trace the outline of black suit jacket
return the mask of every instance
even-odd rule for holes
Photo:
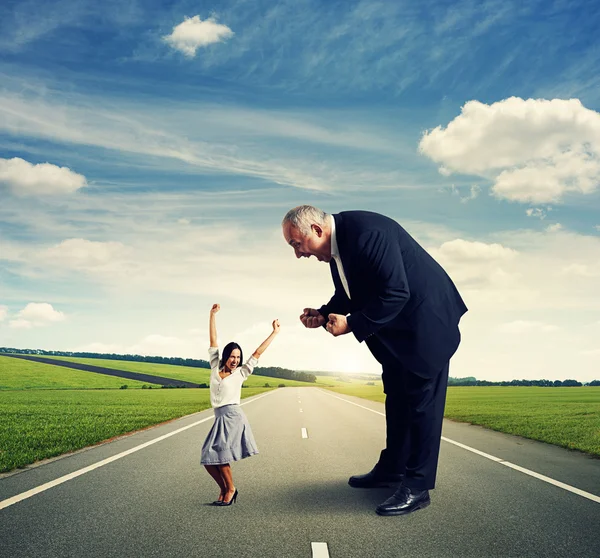
[[[334,214],[337,244],[350,292],[349,299],[341,282],[335,261],[331,259],[330,266],[336,292],[329,302],[318,310],[326,319],[329,313],[346,315],[353,333],[359,342],[365,341],[389,377],[395,363],[425,378],[431,378],[439,373],[455,352],[460,342],[459,321],[467,309],[453,282],[440,265],[394,220],[379,214],[365,211],[349,211]]]

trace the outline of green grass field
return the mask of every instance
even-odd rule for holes
[[[132,389],[141,388],[145,385],[150,386],[143,382],[93,373],[8,357],[0,356],[0,390],[26,390],[49,389],[118,389],[124,385]],[[161,386],[153,385],[155,389]]]
[[[209,389],[154,389],[149,390],[108,390],[104,391],[90,390],[33,390],[0,392],[0,472],[5,472],[48,458],[96,444],[113,437],[210,408]],[[252,396],[267,390],[267,388],[244,388],[241,397]],[[199,448],[203,440],[198,440]]]
[[[600,456],[600,387],[559,387],[555,388],[486,386],[487,387],[449,387],[446,401],[445,418],[483,426],[494,430],[516,435]],[[328,388],[333,391],[384,403],[385,397],[381,386],[369,386],[352,385],[348,386]]]

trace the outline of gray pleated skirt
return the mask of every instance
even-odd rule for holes
[[[215,421],[204,442],[201,454],[201,465],[217,465],[230,463],[259,453],[256,444],[250,425],[240,406],[235,404],[214,408]]]

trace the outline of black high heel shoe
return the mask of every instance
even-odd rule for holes
[[[228,506],[235,502],[237,498],[238,494],[238,490],[236,489],[232,497],[228,502],[222,501],[220,505],[223,506]]]

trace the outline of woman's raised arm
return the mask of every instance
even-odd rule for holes
[[[209,329],[210,341],[210,347],[217,347],[217,345],[216,316],[215,318],[216,313],[220,310],[220,305],[214,303],[210,311]]]
[[[277,319],[272,322],[273,331],[271,333],[255,351],[252,356],[257,359],[260,358],[261,354],[266,350],[274,338],[280,331],[280,325]]]

